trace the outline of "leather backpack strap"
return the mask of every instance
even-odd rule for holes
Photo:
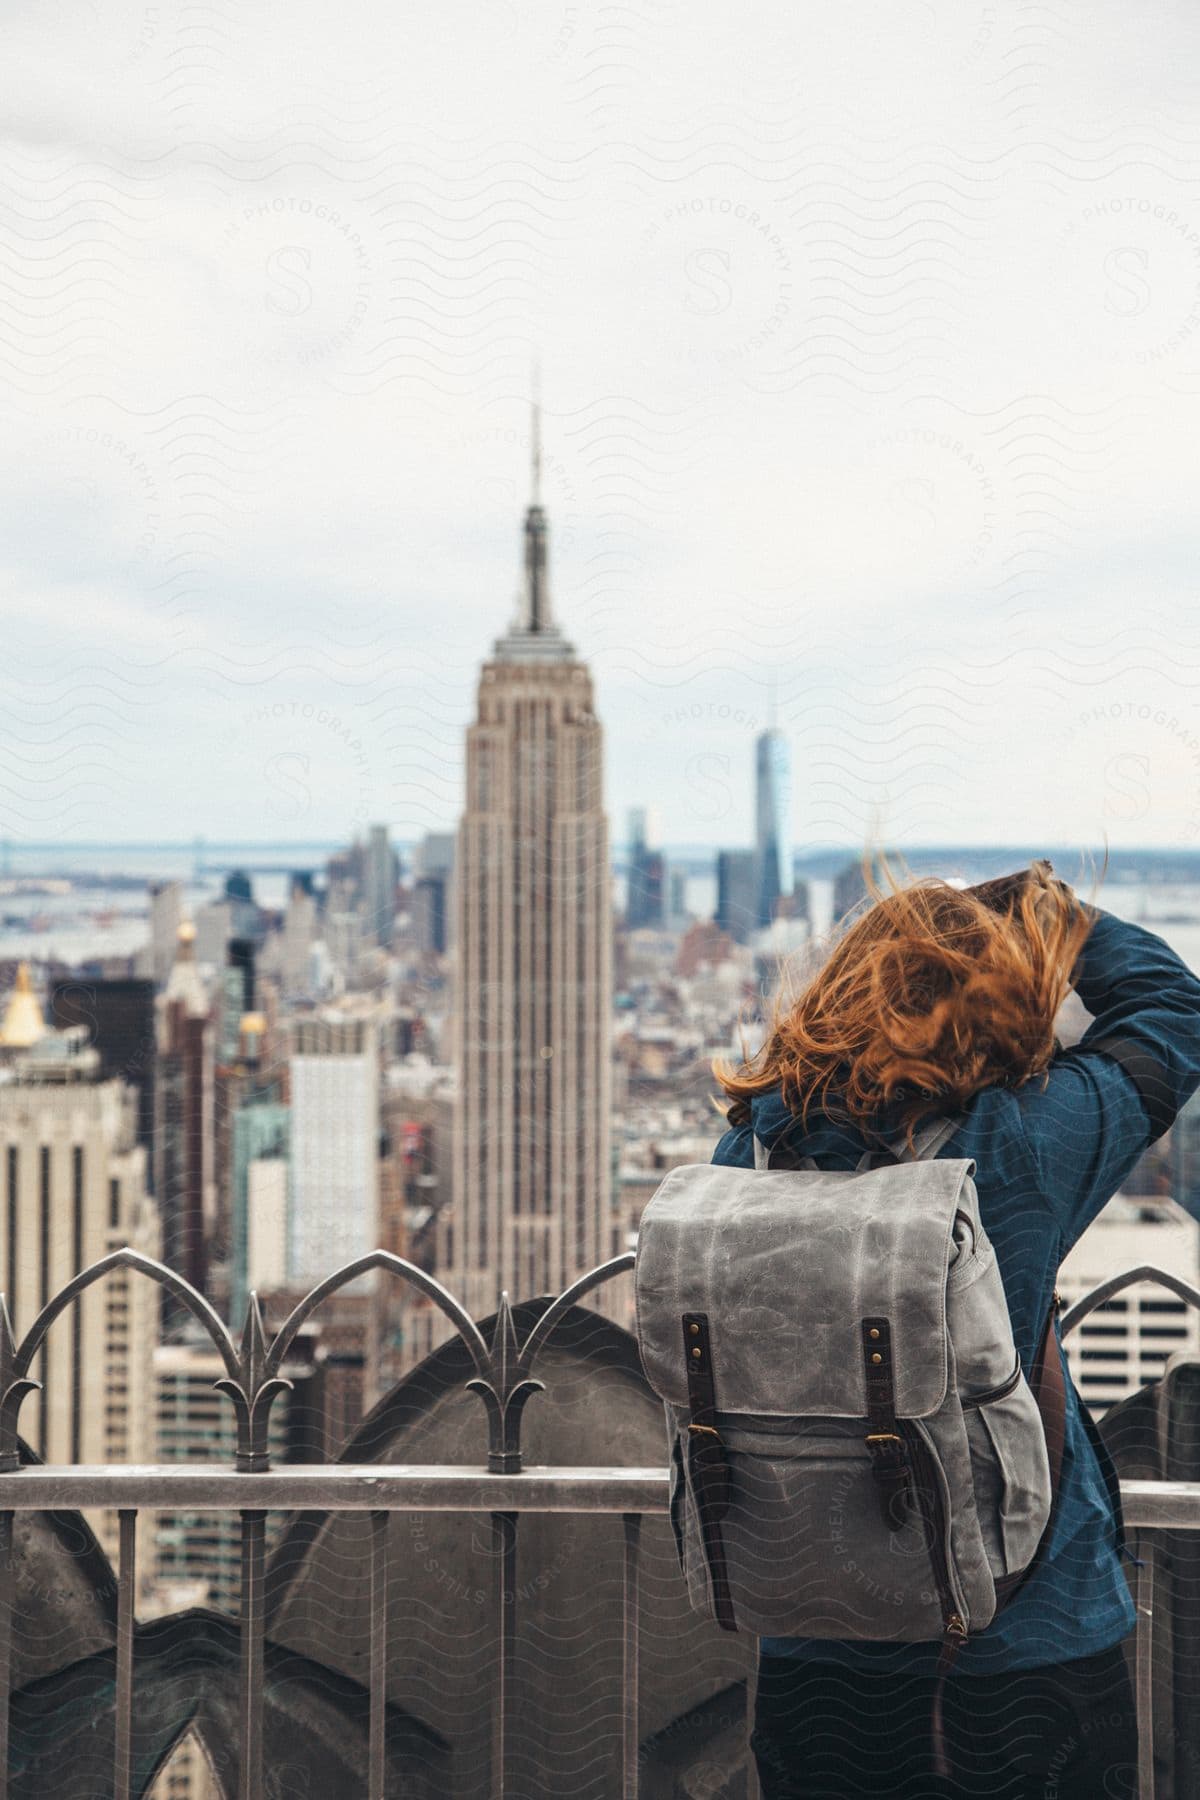
[[[888,1142],[882,1150],[868,1149],[857,1164],[857,1172],[863,1172],[880,1165],[876,1159],[881,1158],[886,1162],[908,1162],[933,1158],[964,1122],[964,1115],[958,1114],[953,1116],[943,1115],[926,1122],[915,1135],[913,1147],[910,1151],[906,1134],[901,1134]]]
[[[872,1461],[872,1469],[885,1529],[893,1533],[902,1530],[908,1514],[911,1492],[911,1473],[907,1448],[896,1419],[893,1355],[889,1320],[884,1316],[865,1317],[860,1321],[868,1426],[865,1442]]]
[[[900,1161],[917,1161],[935,1157],[944,1144],[953,1136],[963,1122],[962,1115],[950,1116],[946,1115],[929,1121],[915,1134],[914,1147],[910,1152],[906,1136],[902,1134],[891,1142],[888,1147],[892,1154]]]
[[[688,1471],[699,1520],[716,1621],[724,1631],[738,1630],[729,1585],[721,1524],[729,1505],[729,1468],[717,1425],[715,1385],[707,1314],[687,1313],[682,1316],[683,1340],[690,1414],[688,1430]]]
[[[1047,1444],[1052,1500],[1058,1496],[1065,1447],[1066,1423],[1066,1381],[1061,1352],[1054,1327],[1060,1303],[1056,1288],[1031,1372],[1030,1387],[1039,1408]]]
[[[926,1122],[915,1136],[913,1150],[909,1149],[907,1138],[904,1133],[889,1141],[883,1150],[868,1149],[859,1160],[856,1172],[863,1172],[875,1166],[875,1158],[882,1157],[893,1162],[905,1162],[933,1157],[963,1123],[963,1115],[938,1117]],[[768,1148],[756,1134],[752,1136],[755,1170],[770,1169],[772,1159],[782,1140]],[[788,1148],[792,1160],[774,1166],[816,1170],[818,1166],[812,1157],[797,1158]]]
[[[1060,1306],[1060,1299],[1056,1288],[1029,1377],[1029,1385],[1039,1409],[1047,1448],[1050,1479],[1051,1503],[1048,1519],[1033,1557],[1024,1569],[996,1581],[997,1612],[1008,1603],[1042,1561],[1057,1515],[1066,1437],[1066,1379],[1062,1354],[1054,1327]]]

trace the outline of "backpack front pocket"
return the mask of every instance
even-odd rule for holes
[[[994,1579],[1018,1573],[1026,1567],[1035,1554],[1049,1517],[1051,1498],[1049,1463],[1037,1403],[1020,1369],[996,1396],[980,1395],[963,1399],[963,1414],[970,1451],[978,1517],[985,1550]]]
[[[803,1421],[774,1421],[774,1430],[739,1427],[726,1418],[721,1429],[729,1475],[728,1504],[719,1526],[727,1577],[738,1628],[766,1636],[893,1640],[939,1637],[944,1622],[926,1520],[940,1502],[929,1474],[914,1465],[914,1505],[899,1531],[884,1527],[879,1492],[860,1426],[852,1436],[829,1431],[830,1421],[806,1438]],[[686,1481],[685,1566],[693,1603],[705,1607],[708,1588],[706,1557],[691,1482]]]

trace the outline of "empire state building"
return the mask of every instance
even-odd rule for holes
[[[534,409],[533,494],[524,522],[524,573],[517,616],[480,671],[476,722],[468,728],[465,809],[459,826],[456,872],[458,1074],[453,1213],[442,1245],[447,1282],[476,1316],[492,1310],[502,1289],[514,1299],[556,1292],[610,1254],[609,1181],[611,918],[608,832],[602,797],[602,728],[595,715],[591,675],[552,618],[547,566],[547,524],[540,498],[540,417]]]

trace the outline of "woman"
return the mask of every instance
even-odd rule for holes
[[[1158,937],[1077,900],[1043,862],[1027,871],[969,890],[933,880],[891,889],[844,933],[826,964],[790,1007],[779,1007],[762,1051],[736,1070],[718,1062],[713,1071],[733,1102],[713,1162],[752,1167],[754,1135],[772,1150],[772,1169],[810,1155],[822,1169],[853,1169],[864,1151],[941,1114],[962,1121],[938,1155],[974,1159],[981,1217],[997,1255],[1021,1360],[1028,1375],[1062,1259],[1200,1083],[1200,983]],[[1122,1568],[1117,1515],[1091,1424],[1068,1377],[1067,1434],[1059,1492],[1043,1548],[1030,1575],[989,1627],[967,1643],[946,1686],[943,1719],[954,1775],[949,1787],[931,1775],[930,1716],[937,1645],[762,1639],[753,1740],[764,1800],[848,1800],[858,1795],[910,1800],[941,1794],[1024,1800],[1100,1800],[1136,1794],[1136,1720],[1122,1646],[1136,1619]],[[1054,1037],[1055,1016],[1072,985],[1094,1021],[1078,1044],[1064,1051]]]

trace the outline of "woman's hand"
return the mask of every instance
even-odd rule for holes
[[[1050,923],[1056,911],[1056,894],[1070,889],[1054,875],[1051,863],[1046,859],[1037,859],[1028,868],[971,887],[966,890],[982,901],[989,909],[1002,913],[1017,909],[1022,894],[1028,886],[1038,890],[1033,905],[1040,924]]]
[[[967,888],[966,891],[978,899],[991,910],[1001,914],[1017,907],[1022,891],[1034,877],[1034,869],[1049,869],[1050,864],[1042,862],[1001,877],[995,878]]]

